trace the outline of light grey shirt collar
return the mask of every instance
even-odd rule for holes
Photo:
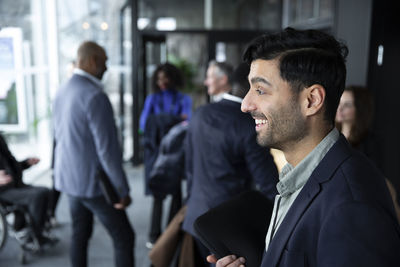
[[[222,100],[223,96],[225,93],[223,92],[224,93],[215,94],[217,95],[213,95],[209,98],[211,98],[211,102],[218,102]]]
[[[223,94],[222,98],[228,100],[239,103],[243,103],[242,102],[243,99],[239,97],[226,93],[224,94]]]
[[[273,213],[270,222],[269,228],[266,237],[266,244],[265,249],[268,250],[270,239],[271,241],[271,235],[274,236],[292,205],[301,191],[306,182],[307,182],[315,169],[330,149],[339,138],[339,131],[335,127],[295,168],[291,164],[286,164],[281,171],[277,188],[279,193],[275,198]],[[272,231],[273,228],[276,231]]]
[[[339,131],[335,128],[303,159],[295,168],[288,163],[284,166],[279,176],[279,181],[277,185],[277,189],[279,193],[282,197],[286,197],[296,191],[300,188],[304,186],[314,170],[324,157],[329,150],[339,138]]]
[[[104,86],[98,78],[83,70],[78,68],[75,68],[73,71],[73,73],[78,75],[83,76],[87,78],[93,82],[98,86],[103,89]]]

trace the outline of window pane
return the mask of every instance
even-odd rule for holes
[[[267,1],[250,0],[244,1],[220,0],[216,1],[213,1],[213,29],[233,29],[272,30],[276,30],[280,28],[281,24],[281,6],[280,1],[269,0]]]
[[[140,20],[139,29],[153,29],[164,30],[187,29],[197,29],[204,28],[204,1],[195,1],[173,0],[139,0],[138,5],[138,16]]]
[[[5,137],[12,152],[18,160],[22,160],[29,156],[38,156],[41,160],[40,164],[24,173],[24,181],[28,183],[32,177],[50,167],[51,149],[52,140],[50,126],[50,74],[53,70],[49,69],[49,59],[52,55],[48,46],[50,37],[48,27],[51,23],[47,15],[49,1],[7,0],[0,0],[0,48],[1,52],[0,67],[0,86],[0,107],[6,115],[0,123],[0,129]]]
[[[283,8],[284,12],[283,16],[285,21],[283,26],[285,27],[290,26],[300,28],[314,28],[327,29],[332,28],[334,23],[333,19],[334,9],[334,4],[333,0],[288,0],[284,2],[284,6]]]
[[[254,0],[248,0],[244,1],[238,0],[214,0],[209,2],[211,3],[211,29],[264,29],[268,30],[279,29],[281,24],[281,1],[277,0],[268,0],[264,1]],[[140,30],[147,29],[170,30],[193,29],[205,29],[205,17],[209,14],[205,14],[205,3],[207,0],[194,1],[172,0],[168,1],[160,0],[141,0],[139,3],[139,19],[138,26]]]

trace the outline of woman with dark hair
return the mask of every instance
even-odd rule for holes
[[[336,122],[336,126],[343,134],[352,146],[361,150],[369,156],[373,156],[370,151],[366,151],[365,144],[364,144],[370,134],[369,130],[373,119],[374,108],[372,95],[368,89],[360,86],[350,86],[345,88],[339,103],[335,121]]]
[[[150,187],[151,172],[155,162],[159,153],[159,149],[162,139],[174,125],[182,121],[190,119],[192,102],[190,97],[178,91],[183,87],[183,79],[180,71],[172,64],[166,63],[158,66],[153,75],[152,82],[153,93],[147,96],[145,101],[143,110],[140,119],[140,129],[144,134],[143,138],[145,171],[145,179],[146,185],[144,194],[153,196],[153,205],[151,215],[151,223],[148,242],[146,244],[147,248],[151,248],[161,233],[161,226],[163,206],[163,202],[166,193]],[[181,206],[181,189],[180,185],[173,194],[169,214],[170,221]],[[175,177],[180,180],[183,177]]]
[[[192,102],[190,97],[178,91],[183,87],[183,79],[180,70],[170,63],[164,63],[166,64],[159,65],[155,71],[152,78],[152,85],[153,93],[146,97],[143,110],[140,119],[140,130],[145,131],[146,124],[148,116],[152,114],[158,114],[163,113],[180,116],[183,119],[190,119]]]
[[[344,135],[353,148],[354,148],[365,154],[367,157],[376,162],[376,156],[375,149],[376,145],[372,134],[370,131],[370,127],[372,123],[374,111],[373,96],[367,88],[359,86],[347,86],[345,89],[340,100],[336,115],[335,121],[337,129]],[[396,191],[390,181],[385,179],[392,197],[399,222],[400,222],[400,208],[398,202]]]

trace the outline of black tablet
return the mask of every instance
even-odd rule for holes
[[[265,246],[265,240],[273,208],[273,203],[258,191],[247,191],[228,201],[223,203],[207,212],[198,218],[194,223],[194,229],[201,242],[218,258],[233,254],[246,259],[246,267],[256,267],[260,266]]]

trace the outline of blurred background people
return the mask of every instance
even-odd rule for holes
[[[153,93],[146,97],[143,109],[140,118],[140,128],[143,133],[144,144],[145,184],[145,194],[153,196],[153,201],[149,234],[148,240],[145,247],[151,248],[161,233],[161,225],[163,209],[163,201],[165,198],[165,194],[158,192],[153,192],[149,187],[150,173],[158,155],[160,143],[162,139],[172,127],[182,121],[190,119],[192,111],[192,100],[188,95],[184,94],[179,91],[184,85],[184,81],[180,70],[169,62],[158,66],[154,72],[152,78],[152,85]],[[169,219],[173,217],[180,205],[180,194],[173,194]]]
[[[374,114],[374,103],[372,94],[367,88],[360,86],[349,86],[345,88],[340,100],[335,119],[336,126],[346,138],[352,146],[354,148],[358,150],[364,154],[376,164],[376,157],[378,156],[375,148],[377,144],[373,134],[370,130]],[[400,223],[400,209],[396,190],[388,179],[385,179],[392,197],[399,223]]]
[[[377,155],[373,150],[374,145],[373,142],[375,141],[370,130],[373,118],[374,110],[373,98],[370,92],[367,88],[358,86],[350,86],[346,87],[340,100],[336,115],[335,121],[337,129],[343,134],[352,146],[365,154],[372,159]]]
[[[32,227],[35,234],[38,239],[39,245],[43,245],[48,243],[52,243],[56,240],[44,234],[45,226],[47,219],[47,215],[49,195],[50,190],[44,187],[27,185],[23,183],[22,175],[23,171],[28,168],[35,165],[39,162],[39,159],[35,157],[28,158],[23,161],[17,161],[10,151],[6,142],[0,133],[0,199],[9,203],[21,205],[27,208],[29,214],[32,220]]]
[[[77,66],[72,77],[58,91],[54,102],[53,113],[55,148],[54,168],[55,188],[68,195],[72,224],[72,237],[70,249],[70,259],[73,267],[87,266],[87,255],[88,245],[93,229],[93,215],[95,215],[105,227],[113,240],[115,265],[119,267],[126,266],[134,266],[134,257],[133,252],[135,235],[124,210],[131,202],[128,183],[122,165],[122,154],[118,141],[112,106],[107,96],[103,91],[101,80],[106,69],[107,56],[104,49],[96,43],[88,41],[82,43],[79,47],[77,55]],[[98,174],[100,170],[104,170],[119,198],[119,202],[112,204],[108,203],[100,188]]]
[[[233,71],[233,67],[229,64],[224,62],[218,62],[213,60],[209,62],[206,74],[206,78],[203,85],[207,86],[207,92],[210,97],[211,102],[217,102],[221,100],[223,95],[231,91],[231,85],[229,81],[229,77],[231,76]]]
[[[200,266],[210,266],[206,261],[206,256],[210,254],[207,248],[197,239],[193,227],[194,221],[201,215],[216,206],[247,190],[254,189],[254,185],[272,201],[277,193],[275,185],[278,181],[278,171],[269,150],[260,146],[256,142],[256,134],[254,121],[249,114],[241,112],[241,105],[242,99],[250,88],[247,78],[249,71],[249,64],[242,63],[226,81],[231,89],[230,93],[224,93],[220,101],[200,107],[195,113],[189,124],[186,142],[186,175],[188,182],[188,194],[186,215],[182,228],[195,238],[196,263]]]

